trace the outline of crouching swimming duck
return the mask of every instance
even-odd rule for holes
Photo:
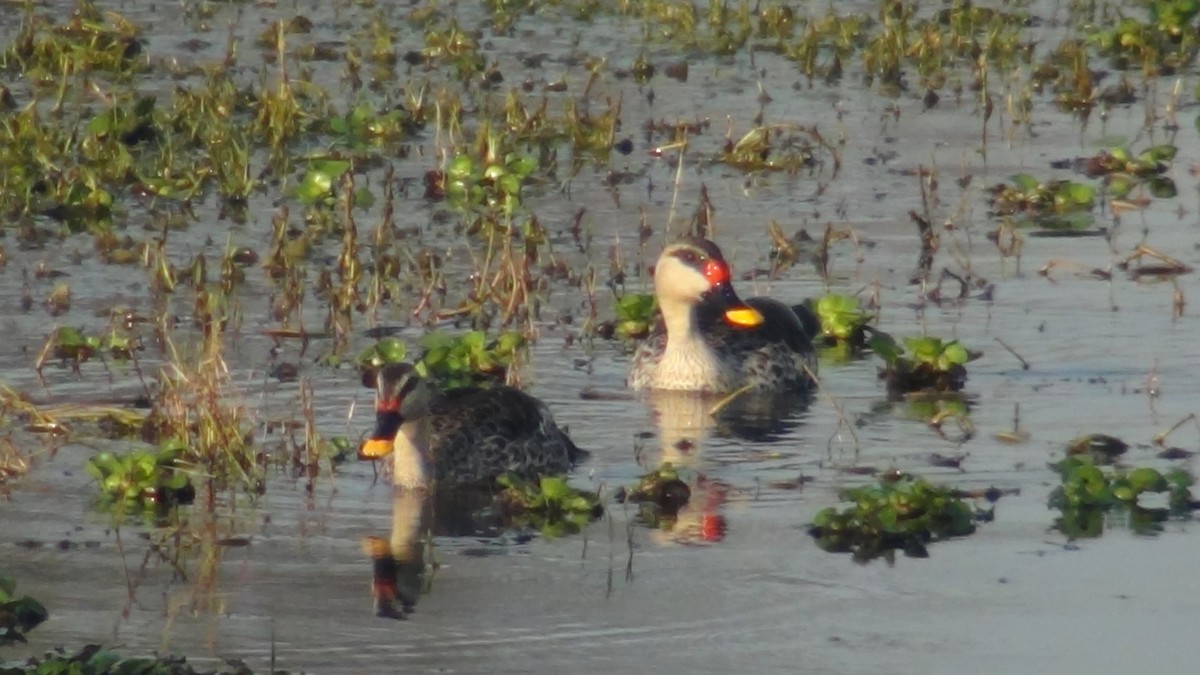
[[[721,393],[747,388],[760,391],[805,391],[812,387],[817,364],[811,338],[818,328],[817,318],[803,306],[793,308],[770,298],[756,297],[742,301],[731,287],[729,266],[716,244],[706,239],[688,238],[665,248],[654,270],[655,293],[663,320],[657,329],[635,352],[627,384],[634,390],[649,389]]]
[[[404,488],[421,489],[436,485],[443,487],[493,487],[498,476],[510,471],[527,480],[536,480],[539,476],[565,473],[586,456],[556,424],[548,408],[541,401],[517,389],[503,386],[490,388],[466,387],[437,392],[408,364],[393,364],[383,367],[376,375],[376,427],[360,449],[360,457],[374,459],[394,453],[393,483]]]

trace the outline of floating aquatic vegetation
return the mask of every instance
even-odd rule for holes
[[[1145,22],[1125,15],[1118,10],[1119,20],[1109,28],[1095,28],[1087,40],[1118,69],[1139,68],[1150,74],[1170,75],[1194,63],[1200,44],[1200,28],[1194,20],[1200,12],[1200,3],[1196,0],[1154,0],[1148,3],[1149,15]]]
[[[86,471],[98,482],[102,506],[121,517],[146,513],[160,515],[172,506],[191,503],[196,493],[181,463],[187,448],[179,442],[167,441],[157,450],[132,451],[121,454],[103,452],[91,458],[85,466]]]
[[[1095,203],[1095,186],[1067,180],[1043,182],[1029,174],[1020,174],[1013,177],[1013,184],[1000,183],[991,188],[989,202],[997,215],[1020,215],[1026,217],[1030,223],[1044,227],[1060,229],[1084,229],[1094,223],[1090,213]]]
[[[655,325],[657,308],[656,300],[653,294],[635,293],[626,293],[618,299],[614,307],[616,319],[604,322],[597,329],[597,333],[603,337],[613,337],[629,341],[641,340],[648,336]]]
[[[1135,188],[1142,186],[1155,198],[1171,198],[1176,196],[1177,190],[1174,181],[1169,177],[1163,175],[1177,154],[1177,147],[1168,143],[1148,148],[1135,156],[1126,147],[1114,147],[1082,160],[1082,171],[1090,177],[1103,177],[1108,193],[1115,199],[1126,199]]]
[[[967,377],[966,363],[981,355],[971,352],[956,340],[945,341],[936,337],[903,338],[904,347],[899,346],[890,335],[877,331],[868,342],[871,349],[885,361],[885,367],[880,370],[880,378],[886,381],[889,392],[897,394],[927,390],[942,392],[962,390]]]
[[[579,532],[591,521],[604,513],[598,497],[595,493],[575,489],[562,477],[543,477],[536,483],[525,481],[510,473],[499,477],[497,481],[503,489],[498,495],[502,511],[516,523],[535,528],[548,537],[562,536]]]
[[[0,675],[43,675],[76,674],[87,675],[103,673],[149,675],[252,675],[253,671],[238,659],[225,659],[226,668],[215,671],[207,667],[198,670],[188,663],[185,657],[178,656],[136,657],[126,658],[97,644],[90,644],[75,652],[69,652],[61,647],[37,657],[31,658],[21,666],[0,667]],[[288,671],[272,670],[274,675],[288,675]]]
[[[414,365],[421,376],[432,380],[442,387],[464,386],[492,382],[504,382],[525,344],[524,334],[513,331],[505,331],[489,342],[485,331],[470,331],[457,336],[436,330],[425,335],[418,341],[425,351]],[[359,353],[355,363],[372,380],[375,372],[384,365],[405,361],[407,346],[397,338],[384,338]]]
[[[111,358],[118,361],[131,359],[135,351],[143,349],[140,339],[124,331],[120,331],[115,327],[104,337],[86,334],[78,328],[64,326],[57,329],[46,339],[34,368],[40,374],[50,359],[58,359],[65,365],[69,363],[72,370],[78,373],[82,364],[97,356]]]
[[[1171,518],[1186,519],[1200,506],[1193,498],[1191,487],[1195,481],[1191,473],[1178,467],[1164,472],[1148,467],[1104,471],[1089,453],[1070,456],[1051,466],[1060,474],[1061,484],[1049,495],[1048,506],[1061,512],[1061,516],[1056,518],[1054,527],[1071,538],[1094,538],[1102,535],[1106,524],[1124,523],[1133,531],[1140,534],[1152,534],[1162,530],[1162,523]],[[1087,439],[1112,438],[1094,434]],[[1086,447],[1094,446],[1096,442],[1087,442]]]
[[[895,551],[900,550],[910,557],[928,557],[927,545],[934,542],[973,534],[976,520],[990,519],[991,511],[981,512],[964,499],[969,495],[960,491],[935,485],[921,478],[901,474],[883,479],[879,483],[845,490],[840,493],[841,500],[854,503],[843,509],[828,507],[818,512],[809,531],[823,550],[840,553],[851,552],[857,562],[866,562],[880,556],[893,560]],[[990,491],[986,495],[992,502],[997,495]]]
[[[815,304],[815,314],[820,323],[820,332],[815,338],[829,346],[844,349],[851,355],[863,351],[867,346],[869,333],[876,332],[868,325],[875,319],[875,315],[863,309],[857,297],[834,293],[829,293],[817,299],[815,303],[808,301],[810,306]]]
[[[0,646],[27,642],[26,634],[48,619],[49,614],[43,605],[29,595],[17,597],[15,580],[0,573]],[[7,672],[4,667],[0,666],[0,672]]]

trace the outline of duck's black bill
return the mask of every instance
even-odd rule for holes
[[[759,311],[743,302],[737,295],[730,284],[722,283],[713,286],[709,292],[709,297],[719,305],[727,322],[737,327],[748,328],[758,327],[764,323],[764,317]]]
[[[378,459],[386,456],[392,452],[394,447],[394,440],[399,430],[403,420],[399,413],[391,410],[381,409],[377,411],[376,425],[370,436],[360,447],[358,453],[360,459]]]

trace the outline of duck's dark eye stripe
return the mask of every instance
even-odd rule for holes
[[[400,382],[397,393],[397,398],[402,400],[408,396],[417,386],[419,382],[418,377],[410,376],[405,378]]]

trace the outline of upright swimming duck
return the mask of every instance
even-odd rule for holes
[[[503,386],[490,388],[466,387],[436,392],[410,364],[390,364],[376,374],[376,428],[360,450],[360,457],[375,459],[394,453],[393,483],[403,488],[422,489],[436,484],[442,487],[493,487],[498,476],[510,471],[527,481],[540,476],[565,473],[586,456],[556,424],[549,410],[541,401],[517,389]]]
[[[770,298],[754,297],[743,302],[731,287],[729,266],[716,244],[706,239],[689,238],[668,246],[657,262],[654,273],[655,293],[663,320],[656,331],[636,349],[628,382],[631,388],[721,393],[735,391],[747,387],[759,391],[804,391],[811,388],[818,367],[810,336],[816,332],[817,320],[804,306],[791,307]]]

